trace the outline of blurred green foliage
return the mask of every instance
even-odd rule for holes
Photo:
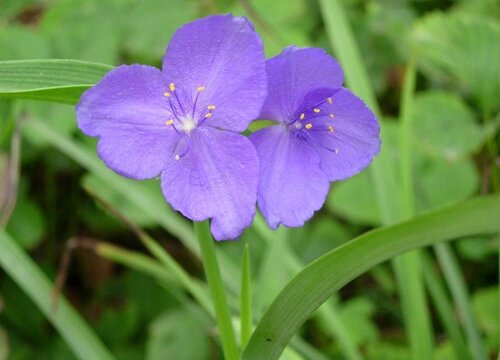
[[[386,119],[383,131],[383,155],[395,162],[398,158],[398,108],[404,68],[410,56],[416,57],[419,68],[411,147],[418,211],[425,211],[452,204],[492,190],[492,158],[498,160],[500,115],[500,8],[495,0],[427,1],[367,0],[343,0]],[[107,241],[132,250],[143,251],[135,237],[92,197],[94,192],[137,225],[148,229],[175,258],[196,277],[202,271],[198,261],[154,215],[155,207],[162,213],[165,206],[156,180],[120,187],[88,170],[70,153],[30,125],[29,120],[43,121],[52,135],[93,152],[95,141],[78,133],[72,107],[28,101],[11,103],[0,99],[0,188],[7,173],[12,134],[18,130],[15,124],[24,122],[19,193],[6,230],[31,254],[48,274],[55,276],[67,239]],[[177,27],[193,19],[217,12],[249,16],[264,40],[267,57],[276,55],[287,45],[319,46],[331,51],[318,4],[313,0],[3,0],[0,4],[0,60],[70,58],[114,65],[138,62],[159,66],[168,41]],[[64,293],[88,320],[119,359],[215,359],[221,357],[213,330],[214,322],[190,299],[151,278],[102,259],[84,248],[74,250]],[[303,228],[280,232],[274,244],[267,243],[254,228],[246,231],[240,242],[220,244],[219,249],[229,264],[223,271],[229,286],[230,302],[237,298],[239,274],[228,270],[238,268],[244,242],[251,246],[256,316],[260,316],[273,297],[295,273],[289,263],[304,264],[382,222],[367,172],[333,185],[325,208]],[[336,301],[348,333],[367,359],[410,359],[409,349],[404,345],[400,313],[393,287],[381,285],[395,283],[385,264],[343,289]],[[38,310],[13,282],[0,272],[0,359],[70,359],[74,357]],[[457,250],[468,284],[476,318],[491,356],[499,349],[498,286],[495,239],[484,237],[457,241]],[[302,338],[329,359],[344,359],[344,354],[330,333],[314,318],[303,327]],[[453,359],[449,341],[437,320],[438,359]],[[142,201],[152,212],[138,205]]]

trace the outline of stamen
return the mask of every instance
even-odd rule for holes
[[[331,124],[328,128],[329,132],[332,132],[333,134],[334,130],[333,126],[331,126]]]
[[[302,113],[299,118],[301,119],[299,120],[304,120],[305,116],[305,113]]]
[[[196,91],[201,92],[205,90],[205,87],[203,86],[201,86],[196,89],[198,90]]]
[[[207,113],[207,115],[206,113],[204,117],[207,118],[211,117],[212,115],[212,113]]]
[[[165,92],[164,91],[163,96],[168,97],[170,97],[170,93],[169,92]]]
[[[169,87],[170,91],[173,91],[171,92],[175,91],[175,84],[174,83],[170,83]]]
[[[328,103],[331,104],[333,103],[333,101],[331,97],[330,96],[327,100]]]
[[[171,119],[165,122],[167,123],[164,123],[168,126],[173,124],[174,120],[172,119]]]
[[[310,123],[309,123],[305,125],[306,130],[307,129],[310,129],[314,126]]]
[[[330,118],[334,118],[335,116],[332,112],[330,115],[329,113]]]
[[[180,160],[180,155],[178,154],[175,155],[175,160],[178,160],[176,161]]]
[[[206,108],[208,108],[208,110],[215,110],[216,108],[216,106],[214,105],[210,105]]]
[[[321,110],[319,108],[315,108],[313,109],[314,113],[320,113]]]

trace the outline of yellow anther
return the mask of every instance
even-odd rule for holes
[[[310,123],[309,123],[305,125],[306,130],[307,129],[310,129],[314,126]]]
[[[300,120],[304,120],[305,116],[305,115],[303,112],[300,116]]]
[[[175,156],[175,160],[180,160],[180,155],[176,154]]]
[[[328,128],[329,132],[333,132],[334,130],[333,126],[330,125]]]
[[[171,119],[165,122],[167,123],[164,123],[168,126],[173,124],[174,120],[172,119]]]
[[[169,87],[170,91],[175,91],[175,84],[174,83],[170,83]]]
[[[170,97],[170,93],[169,92],[165,92],[162,94],[166,97]]]
[[[331,104],[333,103],[333,101],[331,97],[330,96],[327,100],[328,103]]]
[[[208,110],[215,110],[216,108],[216,106],[214,105],[210,105],[206,108],[208,108]]]
[[[313,109],[314,113],[320,113],[320,109],[316,108]]]
[[[212,113],[207,113],[207,115],[206,113],[204,117],[207,118],[211,117],[212,115]]]
[[[329,114],[330,118],[334,118],[336,116],[333,114]]]
[[[197,88],[197,91],[200,92],[205,90],[205,87],[203,86],[201,86]]]

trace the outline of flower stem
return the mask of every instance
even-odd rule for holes
[[[243,256],[242,270],[241,289],[241,303],[240,307],[241,315],[241,343],[243,350],[246,345],[251,335],[252,331],[252,317],[251,294],[251,283],[250,260],[249,248],[248,244],[245,244]]]
[[[235,360],[239,358],[239,353],[233,328],[229,309],[226,298],[224,286],[222,281],[215,251],[214,241],[210,233],[208,221],[202,222],[194,222],[194,227],[196,235],[200,244],[201,251],[204,269],[209,286],[216,315],[216,318],[221,338],[224,356],[225,360]]]

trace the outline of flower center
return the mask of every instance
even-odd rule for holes
[[[334,134],[334,121],[335,115],[331,112],[333,101],[331,97],[329,97],[313,106],[301,109],[298,110],[289,120],[285,122],[285,126],[291,131],[295,132],[299,137],[316,144],[324,148],[337,154],[339,150],[328,145],[322,142],[326,139],[318,135],[326,132],[330,134]]]
[[[196,94],[193,101],[191,96],[188,98],[180,96],[176,90],[176,87],[174,83],[170,83],[169,87],[169,91],[163,93],[163,95],[168,99],[173,118],[166,121],[166,126],[173,126],[176,131],[181,131],[187,133],[189,133],[204,123],[204,121],[212,116],[212,111],[216,109],[216,105],[200,106],[199,101],[200,93],[205,90],[205,86],[199,86],[196,90]]]
[[[181,130],[187,133],[189,133],[194,129],[196,128],[196,123],[191,118],[187,117],[188,118],[184,118],[181,125]]]
[[[196,94],[193,99],[192,95],[186,94],[179,94],[174,83],[170,83],[169,90],[163,93],[164,97],[168,99],[172,115],[172,118],[166,121],[165,125],[172,127],[181,137],[174,152],[174,159],[179,160],[188,153],[191,143],[190,133],[200,126],[213,115],[213,111],[216,109],[216,105],[204,105],[206,102],[199,101],[200,95],[205,89],[204,85],[196,88]]]

